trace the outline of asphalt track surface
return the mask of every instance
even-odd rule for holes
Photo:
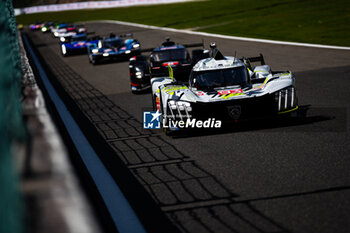
[[[89,30],[101,35],[111,32],[118,34],[133,33],[135,38],[140,40],[143,48],[156,47],[168,36],[178,43],[197,43],[203,38],[206,44],[214,40],[223,54],[242,56],[255,56],[260,53],[264,54],[266,62],[275,70],[292,70],[296,76],[297,90],[300,105],[307,116],[294,120],[259,120],[218,131],[202,132],[174,138],[165,136],[161,131],[142,131],[142,111],[152,109],[151,95],[147,93],[135,95],[131,93],[128,70],[128,62],[109,63],[96,66],[89,64],[87,55],[79,55],[63,58],[60,54],[58,42],[49,35],[36,32],[29,34],[39,51],[71,95],[132,172],[175,225],[184,232],[350,232],[350,147],[349,143],[350,67],[350,51],[277,45],[206,37],[147,29],[108,23],[95,23],[86,23]]]

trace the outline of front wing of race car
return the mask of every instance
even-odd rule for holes
[[[270,117],[294,111],[298,108],[295,88],[292,86],[281,90],[274,93],[263,95],[259,97],[246,98],[242,98],[212,102],[193,102],[168,99],[166,103],[162,103],[163,113],[166,113],[166,116],[174,120],[178,120],[181,118],[194,118],[198,120],[204,120],[212,118],[226,122],[230,122],[245,119],[253,119],[265,117]]]
[[[163,122],[193,119],[201,120],[214,119],[224,122],[230,122],[267,117],[272,117],[293,112],[298,109],[298,102],[294,82],[294,78],[291,72],[287,72],[283,74],[272,75],[261,84],[255,85],[245,90],[237,89],[241,91],[226,90],[214,93],[207,93],[205,96],[194,92],[184,85],[174,85],[169,78],[159,78],[152,79],[153,106],[163,114]]]

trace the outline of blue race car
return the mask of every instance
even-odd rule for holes
[[[94,65],[105,61],[118,60],[116,61],[126,60],[133,56],[140,54],[140,42],[134,38],[124,39],[124,37],[132,36],[129,34],[117,36],[112,33],[107,37],[101,40],[96,44],[91,44],[88,48],[88,53],[90,62]]]
[[[73,54],[82,53],[86,53],[89,46],[97,46],[98,43],[100,39],[99,37],[88,38],[86,33],[81,33],[73,36],[64,38],[64,40],[61,40],[61,51],[63,56],[67,56]]]

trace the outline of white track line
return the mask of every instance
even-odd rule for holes
[[[166,31],[182,33],[196,35],[206,36],[226,39],[246,41],[253,42],[267,43],[271,44],[286,45],[306,47],[320,48],[331,49],[346,50],[350,50],[350,47],[337,46],[327,45],[315,44],[305,43],[291,42],[272,40],[263,39],[259,39],[243,37],[230,36],[218,34],[201,32],[182,29],[178,29],[162,27],[153,26],[128,22],[111,20],[103,20],[99,21],[91,21],[89,22],[104,23],[111,23],[130,26],[145,28],[150,29]]]

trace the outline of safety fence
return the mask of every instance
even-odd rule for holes
[[[11,0],[0,1],[0,81],[0,232],[13,233],[17,233],[22,232],[23,228],[22,209],[21,201],[18,188],[18,178],[14,168],[13,157],[13,142],[17,140],[23,140],[25,133],[24,126],[22,121],[21,104],[20,98],[21,96],[21,86],[22,70],[20,53],[18,43],[16,24]]]

